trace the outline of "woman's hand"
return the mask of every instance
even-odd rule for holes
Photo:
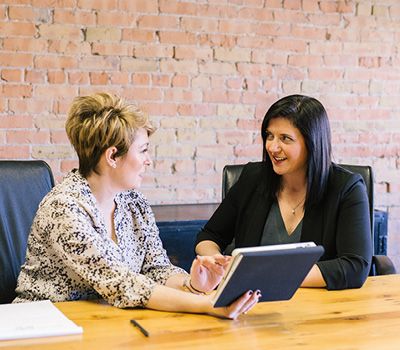
[[[226,269],[232,257],[228,256],[224,256],[221,254],[217,254],[212,256],[197,256],[195,260],[193,261],[190,272],[191,276],[190,285],[191,283],[192,288],[200,292],[207,293],[213,290],[221,281],[225,273]]]
[[[239,298],[227,307],[215,308],[208,312],[208,314],[219,317],[231,319],[235,319],[241,314],[245,314],[255,306],[259,300],[261,296],[261,292],[258,290],[254,292],[253,291],[249,291],[245,293]]]

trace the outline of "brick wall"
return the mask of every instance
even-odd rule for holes
[[[152,203],[218,202],[220,197],[221,170],[224,164],[259,160],[261,155],[259,131],[260,122],[268,106],[281,96],[294,93],[308,94],[320,99],[327,108],[332,125],[335,161],[341,162],[373,165],[375,171],[376,206],[389,212],[389,253],[400,271],[400,125],[399,115],[400,75],[400,3],[396,0],[181,0],[1,0],[0,5],[0,159],[22,159],[39,158],[48,161],[58,179],[77,162],[64,131],[65,114],[73,97],[103,90],[111,91],[136,101],[149,112],[159,129],[152,139],[153,164],[143,190]]]

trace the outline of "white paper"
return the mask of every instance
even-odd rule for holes
[[[70,320],[48,300],[44,301],[0,305],[0,340],[7,340],[29,338],[57,336],[79,334],[83,333],[83,329]]]

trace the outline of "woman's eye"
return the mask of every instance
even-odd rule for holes
[[[283,135],[282,138],[283,141],[288,142],[288,141],[292,141],[294,140],[290,137],[286,135]]]
[[[266,139],[270,141],[274,139],[274,136],[270,133],[267,132],[266,137]]]

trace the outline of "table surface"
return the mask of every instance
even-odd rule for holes
[[[241,316],[235,321],[219,319],[209,316],[136,309],[124,310],[109,306],[102,302],[84,301],[56,303],[55,305],[68,317],[85,330],[81,336],[60,337],[0,342],[0,348],[5,347],[15,349],[123,349],[286,349],[347,349],[400,349],[400,275],[370,277],[361,289],[338,291],[327,291],[323,289],[312,289],[300,288],[290,301],[260,303],[246,315]],[[147,339],[128,321],[133,318],[151,333]]]

